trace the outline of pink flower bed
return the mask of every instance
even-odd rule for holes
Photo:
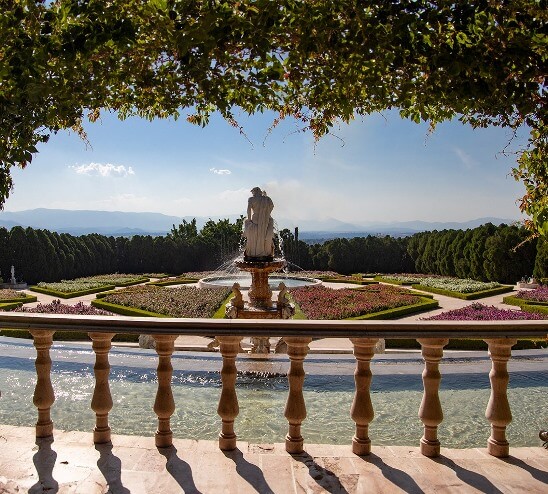
[[[535,289],[531,290],[523,290],[519,291],[516,297],[522,299],[531,301],[544,302],[548,302],[548,285],[542,285]]]
[[[474,303],[465,307],[448,311],[435,316],[421,319],[424,320],[540,320],[547,319],[548,317],[540,314],[526,312],[519,310],[500,309],[493,306],[487,306],[480,303]]]
[[[58,298],[49,304],[39,304],[35,307],[21,307],[14,310],[18,312],[47,313],[54,314],[89,315],[113,315],[112,313],[104,310],[98,309],[89,305],[85,305],[81,301],[74,305],[62,304]]]
[[[407,305],[411,305],[418,302],[418,297],[410,294],[407,290],[392,286],[377,284],[358,289],[334,289],[323,286],[308,286],[291,289],[292,296],[308,319],[337,320],[349,318]]]

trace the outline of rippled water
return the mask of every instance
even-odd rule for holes
[[[443,446],[455,448],[484,447],[489,434],[489,424],[484,415],[490,392],[488,374],[449,374],[443,376],[440,395],[445,417],[439,429],[439,437]],[[374,375],[371,389],[375,418],[370,427],[370,437],[375,445],[417,445],[422,433],[422,425],[417,415],[422,396],[422,383],[420,375]],[[308,415],[301,431],[307,443],[350,444],[354,429],[349,413],[354,391],[354,381],[351,375],[310,375],[306,377],[304,394]],[[283,442],[287,429],[287,422],[283,415],[288,389],[286,377],[263,377],[239,375],[237,385],[240,412],[235,425],[239,439],[254,442]],[[181,438],[216,439],[220,428],[220,419],[216,412],[221,386],[219,372],[174,370],[173,391],[176,407],[171,424],[175,436]],[[112,366],[110,382],[114,405],[110,415],[110,424],[115,434],[154,435],[157,422],[152,408],[156,391],[156,373],[154,369],[129,366]],[[91,363],[54,362],[52,377],[56,400],[52,408],[52,416],[56,429],[91,431],[94,426],[94,414],[90,407],[94,381]],[[539,446],[538,432],[548,425],[546,406],[546,372],[512,373],[508,395],[514,418],[508,429],[508,438],[512,446]],[[0,357],[0,423],[33,426],[36,420],[36,410],[31,401],[35,383],[34,358]]]

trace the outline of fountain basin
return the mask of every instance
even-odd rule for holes
[[[198,286],[203,288],[208,287],[214,287],[225,286],[232,287],[234,283],[239,283],[242,289],[246,289],[250,288],[252,280],[251,275],[224,275],[222,276],[211,276],[203,278],[199,280]],[[269,285],[272,289],[277,289],[280,282],[283,282],[287,288],[294,288],[303,286],[318,285],[322,283],[321,280],[303,277],[289,277],[277,275],[268,277]]]

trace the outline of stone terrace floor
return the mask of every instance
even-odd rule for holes
[[[436,459],[423,458],[416,447],[372,447],[372,455],[361,457],[352,454],[350,446],[305,445],[306,453],[292,456],[285,452],[283,444],[265,444],[257,445],[240,442],[236,451],[223,453],[214,441],[174,440],[174,447],[161,451],[154,446],[154,438],[114,435],[112,444],[93,447],[91,433],[55,431],[55,442],[42,442],[40,450],[35,443],[33,428],[0,425],[0,493],[7,494],[26,492],[37,493],[157,493],[232,493],[236,494],[255,493],[454,493],[548,493],[548,451],[540,447],[512,448],[510,458],[498,459],[491,456],[483,448],[462,450],[442,448],[442,456]]]

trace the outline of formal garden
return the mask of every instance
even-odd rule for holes
[[[27,303],[36,302],[38,297],[25,292],[8,289],[0,290],[0,309],[60,313],[103,314],[107,313],[134,316],[224,318],[224,307],[233,295],[229,287],[201,288],[191,284],[213,272],[187,272],[177,276],[170,276],[163,273],[148,273],[139,275],[123,274],[111,274],[51,282],[42,282],[30,287],[30,291],[65,299],[69,299],[90,294],[97,294],[90,307],[85,304],[62,304],[58,301],[50,304],[41,304],[31,309],[22,307]],[[326,320],[359,319],[394,319],[418,312],[428,311],[438,307],[434,293],[466,300],[482,298],[514,290],[513,286],[496,283],[432,275],[408,274],[356,274],[352,276],[340,275],[334,272],[306,271],[286,274],[284,276],[314,277],[330,284],[339,283],[354,284],[356,288],[332,288],[325,285],[307,286],[289,289],[289,295],[296,308],[295,318]],[[501,311],[497,309],[479,310],[483,305],[476,303],[470,305],[467,311],[446,314],[449,319],[504,319],[548,317],[548,289],[544,284],[534,290],[520,290],[514,295],[504,297],[503,302],[517,307]]]

